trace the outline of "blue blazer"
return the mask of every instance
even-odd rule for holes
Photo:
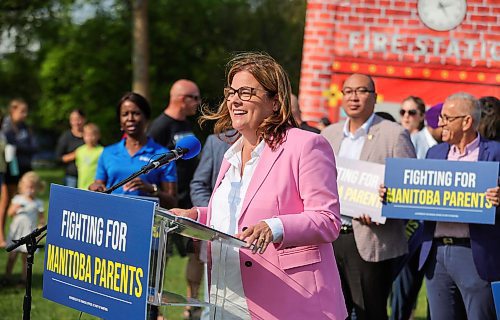
[[[479,275],[483,280],[491,282],[500,280],[500,251],[499,247],[500,243],[500,207],[496,207],[496,217],[494,225],[478,224],[469,224],[471,245],[474,263]],[[500,161],[500,143],[495,141],[491,141],[481,138],[479,146],[479,152],[478,161]],[[424,221],[423,240],[419,263],[419,270],[423,267],[429,255],[431,249],[436,223],[432,221]],[[429,149],[426,158],[429,159],[446,159],[451,145],[447,143],[441,143]]]

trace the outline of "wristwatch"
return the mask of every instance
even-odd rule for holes
[[[158,196],[159,190],[158,192],[158,187],[157,185],[153,183],[154,184],[151,184],[153,188],[153,193],[152,191],[151,195],[156,196]]]

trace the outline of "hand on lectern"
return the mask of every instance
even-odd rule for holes
[[[252,249],[252,253],[264,253],[268,246],[273,240],[272,230],[266,222],[262,221],[255,225],[251,226],[246,229],[241,233],[236,235],[240,240],[246,241],[248,247]]]
[[[197,220],[198,218],[198,212],[196,208],[187,209],[173,208],[168,210],[176,216],[186,217],[189,218],[193,220]]]

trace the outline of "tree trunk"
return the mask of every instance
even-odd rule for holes
[[[148,36],[148,0],[133,0],[133,51],[132,55],[133,75],[133,91],[142,95],[149,100],[149,76],[148,72],[149,62],[149,54],[148,47],[149,43]]]

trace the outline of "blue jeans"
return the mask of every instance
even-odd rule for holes
[[[67,186],[75,188],[77,187],[77,177],[68,175],[67,174],[64,178],[64,185]]]
[[[418,249],[408,260],[394,281],[393,286],[391,306],[392,312],[390,318],[392,320],[405,320],[409,319],[418,297],[418,294],[422,284],[424,276],[424,270],[418,270],[419,263],[420,249]]]
[[[491,284],[480,278],[477,271],[474,263],[470,246],[454,245],[443,245],[434,243],[425,268],[426,285],[431,317],[432,320],[465,319],[469,319],[494,320],[496,317],[492,293]]]

